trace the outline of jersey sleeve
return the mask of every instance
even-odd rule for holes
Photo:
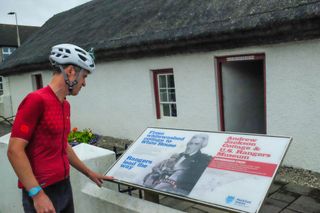
[[[11,137],[15,137],[23,139],[28,141],[29,142],[32,137],[34,131],[39,120],[40,119],[44,109],[44,106],[43,101],[40,95],[35,93],[30,93],[30,94],[26,96],[19,106],[17,112],[14,123],[12,128]]]

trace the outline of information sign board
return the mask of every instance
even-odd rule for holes
[[[145,189],[201,203],[219,208],[237,212],[258,212],[260,208],[291,141],[291,137],[259,135],[236,133],[193,131],[186,130],[151,128],[147,128],[143,133],[129,148],[107,172],[106,175],[113,176],[115,182],[123,183]]]

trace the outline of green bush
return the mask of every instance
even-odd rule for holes
[[[68,142],[74,142],[85,143],[89,143],[92,138],[93,140],[94,135],[91,129],[85,129],[82,131],[78,131],[78,129],[77,128],[73,128],[71,132],[69,133],[68,138]]]

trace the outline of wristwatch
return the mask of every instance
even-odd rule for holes
[[[42,189],[40,186],[36,186],[36,187],[31,188],[28,192],[29,197],[32,197],[38,194]]]

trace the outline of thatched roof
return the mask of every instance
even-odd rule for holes
[[[102,61],[179,53],[185,52],[204,51],[273,43],[296,40],[309,39],[320,37],[320,0],[314,0],[187,0],[95,0],[56,15],[48,21],[4,63],[0,67],[0,74],[4,75],[14,73],[32,71],[36,69],[48,68],[48,56],[51,46],[60,43],[73,43],[86,48],[95,47],[98,61]]]
[[[2,24],[0,24],[0,47],[17,47],[17,38],[16,25]],[[39,29],[39,27],[31,26],[27,26],[19,25],[18,28],[19,28],[19,32],[20,42],[23,43],[27,40],[27,38],[31,36],[35,31]]]

